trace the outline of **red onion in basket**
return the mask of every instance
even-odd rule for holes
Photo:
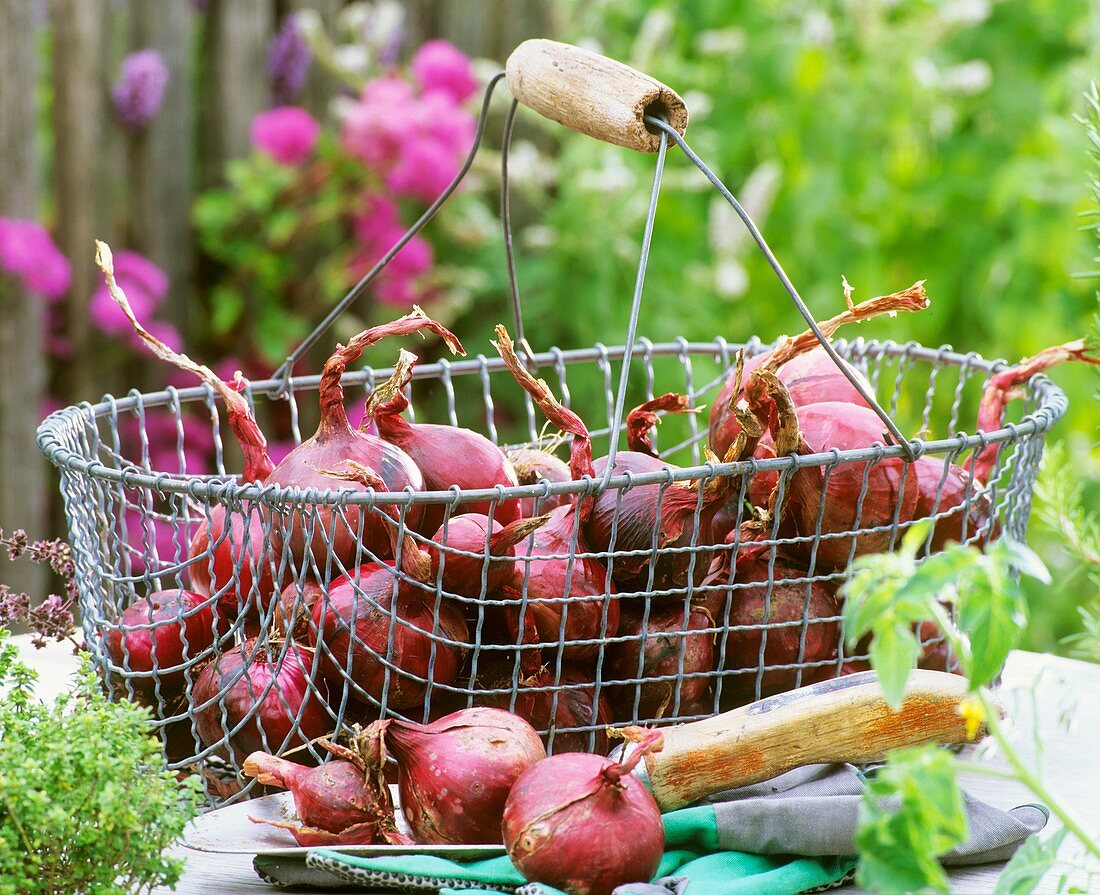
[[[517,572],[527,590],[528,603],[526,608],[506,606],[506,615],[514,639],[519,632],[521,611],[533,613],[540,639],[546,647],[560,645],[564,659],[580,660],[594,657],[598,651],[597,643],[576,643],[615,635],[619,613],[618,601],[609,595],[615,591],[607,581],[605,568],[597,559],[578,555],[590,552],[581,530],[592,509],[592,497],[583,497],[573,503],[552,510],[547,523],[535,531],[530,541],[517,547],[517,555],[521,560]],[[531,395],[552,423],[573,436],[569,469],[575,481],[592,475],[591,444],[587,428],[577,415],[557,402],[544,381],[535,379],[520,363],[506,329],[498,324],[496,347],[518,383]]]
[[[514,785],[505,805],[503,824],[504,843],[516,868],[530,881],[541,882],[576,895],[609,895],[618,886],[634,882],[648,882],[655,874],[663,856],[665,840],[659,808],[647,787],[630,773],[645,752],[659,749],[664,737],[657,731],[650,731],[624,762],[618,763],[597,755],[574,753],[554,755],[525,772]]]
[[[622,613],[618,635],[634,638],[616,643],[609,649],[609,661],[603,673],[608,680],[640,680],[641,683],[615,686],[608,689],[609,697],[618,718],[654,719],[681,712],[688,706],[706,697],[717,656],[714,629],[716,625],[709,611],[701,605],[692,605],[686,613],[684,607],[670,605],[652,608],[647,620],[639,607]],[[681,676],[679,681],[669,676]]]
[[[456,485],[464,490],[492,489],[497,486],[508,488],[518,486],[518,479],[510,461],[493,442],[473,430],[456,426],[409,422],[401,415],[410,405],[403,390],[411,379],[417,357],[402,349],[394,374],[396,388],[388,394],[377,391],[368,398],[364,420],[374,419],[381,438],[403,449],[412,459],[423,474],[425,491],[445,491]],[[492,514],[494,521],[504,525],[520,517],[519,501],[514,499],[495,504],[492,500],[459,504],[458,513]],[[429,535],[443,524],[445,505],[424,505],[424,515],[417,530]]]
[[[443,567],[442,587],[445,592],[471,597],[487,595],[514,584],[517,574],[517,563],[508,559],[515,556],[515,547],[549,519],[548,515],[516,520],[504,526],[493,520],[492,534],[488,534],[489,518],[483,514],[465,513],[451,518],[445,527],[441,525],[432,538],[433,544],[429,549],[431,557],[431,583],[437,580],[441,563]],[[460,550],[481,556],[463,556],[450,550]],[[485,587],[481,587],[483,570],[486,578]],[[484,562],[487,550],[489,562]]]
[[[820,581],[796,583],[787,580],[809,577],[805,568],[778,557],[770,568],[767,547],[749,547],[737,559],[736,582],[748,586],[732,590],[732,599],[721,589],[708,595],[707,606],[719,626],[730,626],[725,641],[723,669],[748,669],[748,673],[724,676],[723,697],[729,697],[739,704],[754,700],[761,661],[765,667],[761,679],[759,697],[768,696],[832,677],[836,666],[829,664],[802,668],[799,681],[799,665],[836,659],[840,635],[836,585]],[[805,647],[800,650],[803,628],[805,632]]]
[[[507,452],[516,474],[519,485],[532,485],[544,480],[552,484],[572,481],[569,466],[552,453],[552,449],[544,449],[527,447]],[[523,498],[520,502],[520,514],[525,517],[533,516],[536,512],[547,513],[556,507],[572,503],[575,495],[569,494],[560,494],[539,498]]]
[[[280,639],[292,636],[300,642],[307,641],[312,608],[324,596],[324,588],[312,579],[307,577],[300,585],[292,581],[284,587],[279,596],[278,600],[261,612],[253,612],[246,617],[244,627],[245,636],[249,638],[258,637],[265,629],[265,624],[272,635]]]
[[[349,678],[372,699],[380,701],[385,693],[390,708],[411,708],[423,704],[429,680],[436,685],[455,682],[465,660],[468,629],[461,608],[449,600],[436,601],[430,559],[407,531],[402,541],[399,577],[392,562],[368,563],[332,582],[325,597],[314,604],[309,640],[318,650],[323,674],[333,688],[340,688]],[[349,472],[321,471],[327,477],[369,483],[377,481],[371,470],[353,461],[346,462]],[[397,525],[386,524],[384,532],[391,544],[391,553],[397,553]],[[370,702],[353,687],[349,695],[361,701]]]
[[[185,665],[195,662],[211,649],[216,640],[226,636],[229,628],[228,620],[214,613],[211,598],[186,590],[156,592],[131,604],[122,614],[117,627],[110,627],[103,636],[103,644],[112,663],[127,672],[126,678],[138,694],[153,695],[159,681],[162,697],[168,698],[183,691],[185,684]],[[198,668],[192,667],[192,677],[199,675]]]
[[[775,372],[790,391],[793,402],[798,407],[824,401],[835,401],[858,406],[867,406],[859,393],[823,350],[814,333],[809,330],[794,338],[783,337],[771,351],[745,360],[743,366],[733,370],[711,408],[709,435],[711,449],[720,456],[725,455],[740,433],[740,424],[731,411],[738,399],[744,395],[744,386],[755,371],[765,369]],[[818,324],[825,336],[831,338],[842,325],[900,311],[919,311],[928,306],[922,280],[902,292],[874,298],[856,305],[850,305],[844,312]]]
[[[385,747],[397,761],[402,811],[417,842],[425,844],[492,844],[501,842],[501,818],[508,793],[519,776],[547,756],[536,731],[523,719],[507,711],[485,707],[463,709],[426,725],[391,719],[380,721],[368,728],[367,736],[382,735]]]
[[[528,721],[536,730],[547,731],[546,738],[554,753],[577,751],[604,754],[609,750],[606,727],[612,723],[612,714],[606,698],[607,687],[602,688],[597,701],[595,685],[590,671],[578,664],[563,662],[560,674],[542,665],[538,634],[532,616],[527,615],[523,644],[533,646],[522,651],[518,686],[514,695],[510,692],[499,692],[477,697],[479,703],[509,710]],[[485,689],[511,691],[512,667],[508,665]],[[578,729],[595,726],[592,749],[589,748],[590,731]],[[518,594],[505,589],[503,596],[518,599]],[[553,739],[548,738],[552,729]]]
[[[274,557],[268,549],[262,516],[258,510],[246,516],[234,512],[227,531],[225,505],[217,504],[210,508],[208,517],[201,521],[189,547],[189,575],[191,587],[203,596],[218,595],[220,611],[232,619],[254,592],[259,606],[264,606],[281,584],[275,581]],[[124,293],[115,280],[110,249],[99,241],[96,259],[105,276],[110,296],[121,309],[137,334],[154,355],[198,377],[218,393],[225,403],[228,422],[242,451],[244,464],[241,480],[246,483],[263,481],[275,467],[266,451],[267,443],[247,402],[238,392],[248,385],[240,374],[233,385],[227,384],[210,369],[175,351],[146,330],[136,317]]]
[[[194,687],[192,697],[197,731],[204,746],[217,748],[218,754],[229,755],[235,763],[258,751],[284,751],[301,746],[332,731],[333,723],[326,708],[328,696],[324,681],[311,681],[314,652],[291,643],[262,645],[254,639],[226,652],[204,667]]]
[[[319,388],[321,419],[316,433],[289,453],[266,479],[266,484],[330,490],[331,480],[317,470],[336,467],[350,459],[373,469],[389,492],[399,492],[410,486],[415,491],[424,490],[423,473],[402,449],[377,436],[352,429],[346,414],[341,379],[349,363],[358,359],[366,348],[388,336],[409,334],[426,328],[440,336],[453,352],[465,353],[461,345],[450,331],[415,307],[413,313],[386,324],[363,331],[335,352],[324,365]],[[334,557],[347,567],[353,565],[359,545],[381,557],[389,546],[384,521],[369,512],[363,517],[361,507],[348,505],[341,512],[330,506],[319,504],[303,510],[294,510],[285,523],[272,525],[272,537],[277,554],[287,548],[296,562],[301,562],[308,548],[323,570],[331,541]],[[415,529],[422,518],[422,508],[414,504],[407,510],[406,523]],[[347,487],[364,492],[367,487],[354,481]],[[383,388],[394,387],[392,378]]]

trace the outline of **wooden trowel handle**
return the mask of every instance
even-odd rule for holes
[[[665,729],[663,750],[645,755],[648,774],[656,800],[663,811],[680,808],[713,793],[758,782],[807,764],[835,762],[864,762],[882,759],[890,749],[926,743],[955,743],[968,741],[965,721],[957,709],[967,692],[967,680],[951,673],[917,670],[910,673],[901,710],[893,713],[873,672],[865,672],[823,682],[771,697],[710,719]]]

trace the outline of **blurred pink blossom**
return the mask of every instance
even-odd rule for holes
[[[170,74],[160,54],[155,49],[145,49],[131,54],[123,60],[120,74],[113,87],[111,93],[117,119],[128,131],[137,132],[145,128],[158,112],[163,101]]]
[[[154,263],[140,254],[130,251],[122,251],[115,254],[114,261],[116,280],[126,295],[136,317],[155,335],[165,335],[176,341],[169,345],[179,351],[179,336],[171,326],[150,319],[166,295],[169,287],[167,275]],[[103,333],[126,336],[137,345],[139,340],[123,312],[111,298],[106,284],[101,282],[91,297],[89,310],[92,321]]]
[[[395,203],[387,196],[377,195],[366,198],[364,211],[354,220],[354,233],[362,249],[351,261],[349,266],[353,276],[362,277],[401,237],[407,228],[401,223]],[[418,235],[410,240],[380,274],[373,284],[374,292],[381,301],[397,306],[408,307],[417,302],[423,294],[417,281],[420,276],[430,270],[433,262],[432,245]]]
[[[382,77],[366,83],[358,102],[351,107],[343,123],[341,141],[345,149],[373,169],[386,169],[396,161],[409,134],[417,128],[415,113],[418,102],[409,83],[395,77]]]
[[[413,56],[410,65],[413,74],[425,93],[438,92],[446,94],[456,103],[464,102],[478,90],[478,82],[473,73],[468,57],[446,40],[430,40],[421,46]]]
[[[441,143],[429,138],[407,143],[397,164],[392,167],[385,178],[386,185],[399,195],[417,198],[428,204],[435,200],[447,187],[457,172],[459,165],[454,153]]]
[[[252,121],[250,135],[253,146],[267,154],[278,163],[284,165],[298,165],[305,161],[313,152],[320,133],[320,124],[305,110],[291,106],[284,106],[258,114]]]
[[[68,290],[71,280],[71,271],[69,263],[44,227],[35,221],[0,217],[0,269],[18,278],[27,290],[49,301],[59,299]]]

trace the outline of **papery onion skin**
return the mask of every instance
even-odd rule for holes
[[[544,747],[533,727],[517,715],[495,708],[475,707],[464,709],[424,726],[396,720],[382,722],[386,746],[398,762],[402,811],[417,841],[424,844],[496,844],[501,842],[501,819],[508,793],[519,776],[547,756]]]
[[[508,453],[516,474],[519,485],[532,485],[544,480],[552,484],[573,481],[568,464],[549,452],[534,448],[524,448]],[[540,513],[548,513],[555,508],[572,503],[576,495],[572,494],[560,494],[539,498],[523,498],[520,502],[520,512],[523,517],[530,517]]]
[[[125,610],[119,620],[119,628],[110,628],[103,634],[103,645],[112,663],[128,672],[126,679],[138,694],[153,695],[159,681],[161,696],[167,698],[182,692],[186,682],[184,664],[198,660],[219,640],[229,633],[229,621],[216,614],[210,598],[187,590],[157,591],[136,601]],[[193,679],[199,676],[199,668],[193,665],[191,673]]]
[[[664,852],[665,840],[659,807],[645,785],[629,773],[641,755],[633,753],[622,765],[597,755],[572,752],[552,756],[524,773],[515,783],[505,805],[503,820],[504,842],[514,866],[529,880],[546,884],[574,895],[610,895],[616,887],[634,882],[649,882],[656,873]]]
[[[231,649],[203,668],[194,688],[192,698],[198,735],[206,747],[217,746],[218,754],[229,755],[236,764],[253,752],[292,749],[331,732],[334,723],[326,709],[328,694],[322,679],[311,682],[313,651],[291,644],[278,654],[253,640]],[[230,736],[228,751],[222,742],[226,734],[243,722],[240,730]]]
[[[990,494],[976,482],[967,470],[954,464],[945,465],[942,457],[924,456],[915,461],[911,467],[911,474],[916,477],[918,494],[913,519],[921,519],[947,514],[935,520],[930,545],[931,552],[939,552],[950,542],[976,543],[981,547],[999,532],[999,525],[993,517]]]

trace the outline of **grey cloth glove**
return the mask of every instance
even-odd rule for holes
[[[719,834],[719,844],[724,849],[764,854],[838,855],[856,853],[855,836],[864,786],[862,774],[854,767],[843,763],[802,767],[762,783],[717,793],[706,800],[714,805]],[[1030,804],[1003,811],[964,793],[964,805],[968,818],[969,839],[940,859],[945,866],[962,866],[1007,860],[1028,836],[1044,828],[1049,815],[1044,807]]]

